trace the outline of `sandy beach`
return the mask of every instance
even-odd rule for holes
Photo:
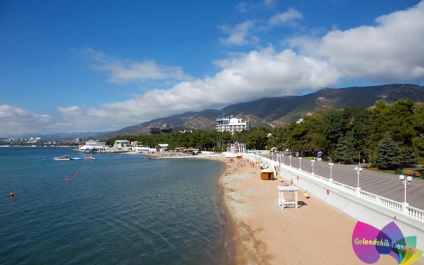
[[[290,185],[290,183],[279,181],[278,176],[273,180],[261,180],[261,171],[258,165],[251,161],[239,158],[229,159],[221,154],[188,156],[165,152],[153,154],[153,158],[194,158],[218,160],[226,164],[225,172],[220,176],[218,184],[221,190],[225,207],[225,217],[229,220],[226,227],[227,252],[229,257],[228,264],[235,265],[249,265],[320,264],[333,265],[346,264],[365,264],[358,259],[353,250],[351,240],[353,230],[356,224],[357,220],[343,213],[334,207],[314,198],[313,194],[309,194],[309,198],[304,197],[303,190],[299,190],[299,208],[289,207],[283,209],[278,204],[278,193],[277,186],[282,185]],[[398,264],[392,257],[383,254],[375,264],[383,265]]]
[[[352,233],[357,220],[346,215],[335,208],[322,202],[311,195],[308,199],[303,196],[303,191],[299,191],[300,208],[296,209],[294,207],[282,209],[278,204],[278,197],[277,186],[284,183],[277,179],[273,180],[260,180],[260,169],[253,163],[245,159],[235,159],[232,163],[228,158],[226,172],[220,179],[226,205],[232,220],[235,231],[231,235],[229,242],[235,250],[229,264],[364,264],[356,256],[352,248],[351,241]],[[388,256],[382,256],[376,264],[398,264],[393,258]]]

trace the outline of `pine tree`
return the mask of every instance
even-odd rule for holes
[[[348,163],[353,163],[353,162],[358,156],[358,151],[354,148],[354,144],[353,137],[351,133],[347,133],[344,137],[340,138],[335,150],[334,155],[334,160],[340,160],[344,161]]]
[[[377,152],[376,165],[380,167],[381,168],[394,169],[398,168],[401,164],[402,154],[402,152],[398,146],[398,144],[390,137],[389,133],[385,133],[384,137],[383,138],[379,143],[377,148]]]

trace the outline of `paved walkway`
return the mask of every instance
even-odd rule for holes
[[[390,174],[378,172],[373,170],[369,170],[364,168],[360,174],[359,179],[359,186],[364,191],[372,193],[400,202],[404,202],[404,184],[399,179],[399,175]],[[347,165],[335,164],[332,171],[333,180],[356,188],[358,185],[358,178],[355,169],[353,169],[359,165]],[[406,189],[406,200],[410,206],[424,210],[424,179],[415,178]],[[323,177],[330,178],[330,169],[328,161],[316,161],[314,167],[314,173]],[[303,157],[301,161],[296,157],[291,157],[292,167],[299,168],[300,165],[302,170],[312,170],[312,165],[311,160]],[[284,165],[290,165],[289,157],[285,156],[284,159]]]

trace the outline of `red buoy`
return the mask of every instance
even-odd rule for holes
[[[14,192],[10,192],[10,197],[14,197]]]
[[[78,175],[79,173],[77,170],[75,174]]]
[[[111,166],[109,170],[112,171],[112,167]]]
[[[65,181],[68,182],[69,182],[69,178],[66,178]]]

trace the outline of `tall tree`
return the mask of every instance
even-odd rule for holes
[[[394,169],[399,168],[401,164],[401,160],[402,152],[397,143],[393,140],[388,132],[386,132],[382,140],[379,142],[377,150],[376,163],[380,168],[387,169]]]
[[[356,158],[358,158],[359,154],[354,145],[354,139],[353,134],[354,133],[350,132],[344,136],[340,138],[336,148],[334,152],[334,155],[333,160],[338,161],[343,161],[347,163],[352,163],[354,162]]]

